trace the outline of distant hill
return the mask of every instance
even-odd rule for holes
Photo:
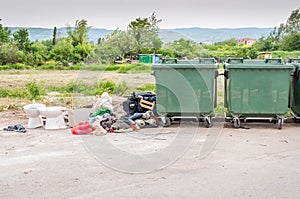
[[[182,38],[193,40],[196,42],[200,42],[211,43],[218,42],[233,38],[237,39],[246,37],[253,38],[259,38],[263,35],[268,35],[274,28],[222,28],[218,29],[204,28],[194,28],[186,28],[164,29],[159,30],[159,36],[165,44]],[[32,28],[28,27],[29,37],[32,41],[38,40],[39,41],[52,39],[53,35],[53,29],[47,28]],[[98,39],[104,37],[114,31],[110,30],[101,28],[91,28],[88,34],[89,40],[97,43]],[[67,35],[66,28],[59,28],[57,34],[58,37],[64,37]],[[14,32],[21,28],[18,27],[10,27],[11,31]]]
[[[53,29],[47,28],[29,28],[31,27],[27,28],[29,35],[29,39],[32,41],[36,41],[36,40],[40,41],[45,40],[51,40],[53,37]],[[91,28],[88,34],[89,40],[95,42],[93,43],[97,43],[98,39],[104,37],[114,31],[112,30],[110,30],[98,28]],[[67,32],[66,29],[68,28],[58,28],[57,31],[57,37],[60,38],[65,37],[67,36]],[[14,32],[20,29],[20,27],[10,27],[11,31]]]
[[[246,37],[259,39],[262,35],[267,35],[274,29],[272,28],[224,28],[220,29],[200,28],[177,28],[175,29],[169,30],[166,35],[164,35],[166,31],[164,31],[160,33],[161,38],[165,37],[172,41],[172,40],[176,40],[180,38],[181,37],[172,37],[172,35],[168,33],[171,32],[175,35],[182,35],[189,39],[193,40],[196,42],[204,42],[211,43],[218,42],[233,38],[237,39]]]

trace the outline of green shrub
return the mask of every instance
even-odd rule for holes
[[[94,89],[95,89],[94,95],[99,95],[103,93],[103,92],[114,93],[117,86],[116,83],[109,81],[104,81],[99,83],[98,83],[94,85]]]
[[[0,97],[2,98],[7,97],[11,96],[10,95],[9,91],[1,89],[0,90]]]
[[[35,80],[32,81],[27,83],[26,86],[26,87],[28,91],[30,96],[29,97],[30,100],[36,99],[40,99],[40,87],[36,82]]]
[[[70,66],[65,69],[72,70],[79,70],[83,67],[80,65],[72,65],[74,66]]]
[[[0,70],[7,70],[11,69],[9,65],[0,65]]]
[[[7,98],[5,97],[12,98],[21,98],[23,99],[28,97],[28,92],[25,90],[24,90],[17,88],[18,89],[10,90],[6,90],[0,89],[0,97],[3,98]]]
[[[17,70],[21,70],[33,68],[30,66],[26,65],[22,63],[15,63],[17,64],[12,64],[12,68]]]

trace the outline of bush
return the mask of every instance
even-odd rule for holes
[[[0,96],[1,98],[8,97],[9,97],[10,94],[9,91],[0,89]]]
[[[94,95],[101,95],[103,92],[114,93],[117,86],[116,83],[109,81],[103,81],[105,82],[101,82],[94,85]]]
[[[0,70],[7,70],[11,69],[9,65],[0,65]]]
[[[29,97],[30,100],[36,99],[40,99],[40,88],[38,84],[37,84],[35,80],[32,81],[26,84],[26,89],[27,87],[30,96]]]
[[[27,91],[22,90],[20,89],[10,90],[6,90],[0,89],[0,97],[3,98],[7,98],[5,97],[12,98],[26,98],[28,95]]]

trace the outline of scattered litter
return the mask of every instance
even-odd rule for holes
[[[137,95],[133,94],[134,98],[138,104],[129,114],[125,107],[126,103],[123,103],[123,108],[126,113],[118,117],[117,119],[116,114],[119,114],[119,111],[115,114],[114,112],[116,104],[112,105],[112,98],[105,91],[101,96],[102,97],[97,96],[91,110],[93,111],[89,116],[88,121],[86,121],[79,123],[72,128],[72,133],[76,135],[92,134],[100,136],[101,135],[105,135],[108,133],[126,133],[134,131],[138,131],[142,128],[158,128],[158,120],[155,114],[153,113],[156,97],[154,93],[148,93],[150,92],[142,93]],[[131,105],[128,102],[127,105]]]
[[[77,135],[82,135],[89,134],[95,130],[96,129],[92,127],[90,122],[88,121],[84,121],[86,122],[81,122],[74,126],[71,131],[72,131],[72,134]]]
[[[32,169],[26,169],[26,171],[25,169],[23,173],[25,174],[28,174],[32,172]]]
[[[92,108],[95,113],[98,109],[102,108],[106,108],[110,110],[114,109],[113,108],[112,103],[112,96],[111,98],[107,92],[103,92],[101,96],[101,98],[98,94],[95,99],[95,102],[92,107]]]
[[[3,128],[4,131],[14,131],[22,133],[25,133],[26,131],[26,130],[23,125],[17,124],[19,125],[9,126],[7,128]]]

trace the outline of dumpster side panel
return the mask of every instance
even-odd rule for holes
[[[214,100],[214,69],[204,68],[206,69],[193,68],[195,69],[187,68],[169,68],[164,65],[164,67],[155,69],[156,86],[157,102],[157,110],[159,114],[168,114],[172,116],[183,115],[193,115],[198,116],[202,115],[213,114]]]
[[[234,115],[253,115],[283,115],[287,113],[288,109],[290,78],[290,70],[278,69],[240,69],[230,69],[230,77],[228,81],[228,85],[229,93],[227,97],[229,105],[230,112]]]
[[[292,111],[298,116],[300,116],[300,78],[296,79],[298,78],[293,78],[292,83],[293,90],[292,97]]]

